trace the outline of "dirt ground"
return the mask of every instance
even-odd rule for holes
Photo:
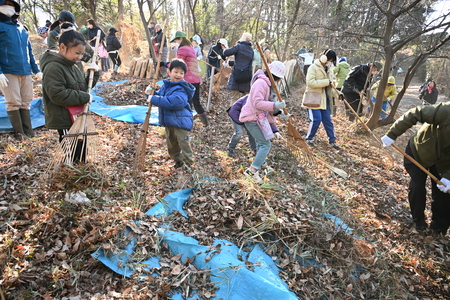
[[[211,125],[205,128],[196,117],[190,137],[196,163],[192,170],[171,168],[173,162],[167,154],[163,128],[151,126],[145,145],[146,157],[138,173],[134,168],[137,143],[141,135],[142,124],[132,124],[94,115],[95,125],[101,147],[101,155],[95,163],[51,170],[51,179],[44,178],[57,142],[56,131],[43,128],[35,129],[36,137],[22,142],[16,141],[11,134],[2,134],[0,138],[0,172],[3,176],[0,194],[0,290],[6,299],[93,299],[170,299],[171,292],[176,291],[187,297],[195,291],[204,299],[213,299],[217,287],[212,286],[208,271],[197,269],[191,260],[182,261],[170,252],[167,245],[158,239],[157,228],[166,223],[174,230],[197,239],[201,245],[211,246],[213,238],[227,239],[243,249],[259,243],[281,269],[279,276],[299,299],[447,299],[450,292],[450,236],[435,236],[429,230],[419,234],[412,225],[407,200],[408,176],[403,168],[401,155],[385,151],[359,124],[349,122],[341,110],[334,118],[335,128],[341,150],[337,151],[329,147],[323,128],[319,128],[313,161],[301,151],[282,140],[274,140],[267,162],[275,171],[266,175],[264,185],[256,184],[242,175],[253,159],[246,137],[240,142],[233,158],[227,156],[226,147],[233,131],[226,112],[231,94],[222,85],[214,94],[208,115]],[[141,261],[151,256],[159,256],[163,264],[143,280],[137,277],[125,278],[115,273],[90,255],[99,248],[116,254],[128,239],[121,234],[130,224],[130,220],[139,220],[144,225],[136,229],[137,244],[134,261]],[[124,67],[118,74],[105,73],[101,80],[110,82],[127,79],[127,83],[105,87],[100,94],[108,104],[133,104],[146,105],[143,91],[150,80],[129,77]],[[184,207],[189,219],[177,213],[163,218],[150,217],[143,214],[168,194],[187,187],[197,187]],[[288,109],[293,116],[292,123],[302,136],[306,133],[308,122],[305,111],[299,107],[301,87],[291,87],[292,95],[287,98]],[[419,83],[414,82],[409,88],[400,107],[401,113],[421,102],[417,99]],[[66,202],[67,192],[84,191],[90,200],[90,204],[78,205]],[[336,216],[354,231],[350,234],[325,217],[326,214]],[[396,143],[403,148],[414,130],[409,130]],[[208,86],[204,83],[201,87],[202,102],[206,103]],[[280,133],[287,138],[287,123],[279,122]],[[375,136],[382,137],[388,127],[375,129]],[[304,262],[311,259],[318,263],[312,265]],[[245,261],[249,270],[255,267]]]

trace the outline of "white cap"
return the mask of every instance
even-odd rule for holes
[[[283,78],[285,73],[286,69],[285,65],[282,62],[278,61],[274,61],[269,65],[269,69],[271,73],[279,78]]]
[[[227,48],[228,48],[228,44],[226,40],[227,39],[221,38],[218,42],[223,45]]]

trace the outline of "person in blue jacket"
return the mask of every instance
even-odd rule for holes
[[[168,72],[169,78],[164,80],[164,83],[159,90],[154,93],[150,100],[152,104],[159,108],[159,121],[160,125],[165,127],[165,135],[167,142],[167,147],[169,155],[175,162],[172,168],[179,168],[186,164],[187,168],[193,164],[192,152],[189,137],[189,131],[191,131],[193,126],[193,119],[192,110],[189,101],[194,95],[195,91],[195,87],[184,80],[184,76],[187,71],[187,64],[181,59],[176,58],[171,61]],[[150,94],[151,85],[146,89],[146,94]]]
[[[30,105],[33,99],[33,91],[32,72],[42,79],[42,74],[39,69],[34,57],[31,44],[29,40],[27,31],[22,24],[18,22],[18,18],[20,11],[20,6],[17,2],[10,0],[0,0],[0,88],[5,98],[5,103],[7,114],[15,133],[17,139],[34,136],[30,115]]]

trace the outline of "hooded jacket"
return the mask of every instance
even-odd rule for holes
[[[329,86],[331,81],[333,80],[333,73],[330,67],[327,70],[327,72],[318,59],[316,59],[313,64],[309,67],[306,78],[306,83],[307,87],[305,92],[317,92],[321,93],[321,102],[319,107],[311,107],[301,106],[311,109],[320,109],[324,110],[327,109],[327,104],[326,102],[328,98],[330,105],[332,108],[332,97],[338,98],[334,90]]]
[[[387,134],[390,138],[394,140],[401,135],[418,122],[423,123],[421,127],[417,132],[410,140],[410,146],[413,153],[414,157],[425,169],[435,164],[441,176],[445,178],[450,178],[450,117],[450,103],[443,103],[438,105],[434,105],[418,106],[410,110],[406,113],[392,125]]]
[[[108,36],[106,38],[106,49],[108,52],[112,51],[116,51],[120,49],[122,47],[120,42],[116,36],[115,34],[116,33],[110,32]]]
[[[48,49],[41,57],[40,63],[42,68],[43,75],[42,86],[46,127],[50,129],[69,129],[72,124],[70,115],[66,107],[68,106],[83,105],[89,102],[90,98],[88,91],[88,86],[89,76],[85,76],[81,70],[76,65],[74,61],[67,60],[56,52]],[[95,72],[93,85],[97,82],[100,73]]]
[[[333,70],[334,74],[336,75],[336,79],[337,83],[336,88],[342,88],[343,85],[346,78],[350,72],[350,65],[345,61],[343,61],[337,64],[337,65]]]
[[[27,75],[36,74],[40,72],[39,68],[35,60],[32,49],[32,46],[29,40],[27,31],[20,22],[15,23],[9,18],[0,13],[0,74]]]
[[[354,92],[355,88],[359,92],[360,92],[369,87],[370,83],[372,79],[372,75],[370,73],[370,66],[366,64],[360,65],[354,68],[349,74],[347,78],[344,82],[342,90],[343,93],[349,93]]]
[[[274,102],[270,101],[271,87],[271,83],[269,78],[265,74],[262,70],[258,70],[254,75],[251,81],[251,88],[250,93],[248,96],[246,104],[242,108],[240,116],[239,121],[243,123],[246,122],[257,122],[257,115],[260,113],[265,113],[268,118],[270,124],[275,124],[276,120],[272,114],[276,109],[275,108]]]
[[[187,66],[187,71],[184,77],[185,81],[192,84],[199,83],[201,82],[201,79],[200,74],[198,70],[198,62],[196,54],[194,49],[190,46],[182,46],[178,48],[177,54],[177,58],[183,59]]]
[[[386,87],[384,94],[383,101],[387,101],[389,99],[394,99],[397,94],[397,88],[395,84],[395,78],[394,76],[390,76],[388,80],[388,84]],[[376,97],[378,92],[378,88],[380,81],[378,81],[373,84],[371,89],[374,90],[373,97],[377,98]]]
[[[428,87],[427,85],[421,92],[419,98],[419,99],[424,100],[429,103],[431,104],[435,104],[437,100],[439,92],[435,85],[430,93],[429,94]]]
[[[169,79],[165,79],[164,82],[159,91],[155,92],[151,99],[151,103],[159,108],[159,122],[161,126],[168,127],[175,127],[187,130],[191,130],[193,126],[193,116],[189,101],[193,96],[195,92],[195,89],[193,85],[183,80],[178,82],[173,82]]]

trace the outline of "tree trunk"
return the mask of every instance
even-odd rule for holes
[[[293,30],[294,30],[296,21],[298,14],[300,8],[301,0],[297,0],[296,6],[290,23],[288,27],[288,30],[286,36],[286,41],[284,47],[284,51],[282,57],[282,61],[285,61],[287,57],[287,54]]]
[[[118,22],[123,21],[124,13],[124,9],[123,0],[118,0],[118,13],[117,20]]]

